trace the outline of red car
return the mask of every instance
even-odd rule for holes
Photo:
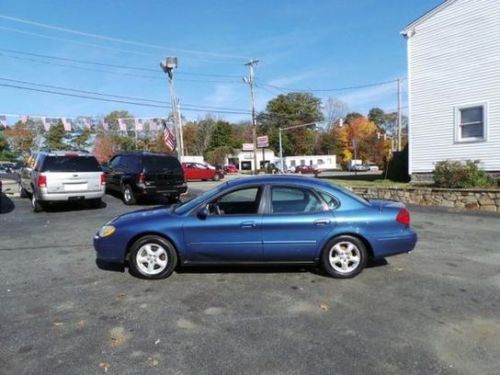
[[[230,174],[235,174],[239,172],[238,168],[234,165],[231,164],[224,166],[224,172]]]
[[[302,174],[312,174],[316,175],[320,173],[320,170],[312,166],[302,165],[295,167],[295,173]]]
[[[198,180],[202,180],[204,181],[209,180],[218,181],[225,176],[222,172],[201,163],[182,163],[182,168],[183,166],[185,180],[189,181]]]

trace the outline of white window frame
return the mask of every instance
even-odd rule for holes
[[[487,141],[488,137],[488,103],[475,103],[477,104],[472,104],[457,106],[455,108],[455,143],[466,143],[483,142]],[[473,137],[461,138],[461,127],[462,126],[461,119],[461,111],[467,109],[475,108],[478,107],[482,107],[483,111],[483,137]]]

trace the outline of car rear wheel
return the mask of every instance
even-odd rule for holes
[[[28,196],[28,195],[27,191],[23,188],[21,184],[19,184],[19,193],[21,198],[27,198]]]
[[[360,239],[352,236],[344,235],[335,238],[329,241],[325,247],[322,254],[322,265],[326,272],[333,277],[338,278],[351,278],[361,273],[365,266],[368,258],[366,247]]]
[[[123,199],[125,204],[128,205],[134,205],[136,202],[137,201],[134,193],[133,190],[130,185],[125,185],[123,188]]]
[[[33,194],[31,198],[31,202],[33,210],[36,213],[43,211],[43,206],[41,202],[37,199],[35,194]]]
[[[93,199],[89,200],[89,204],[91,208],[100,208],[102,204],[102,199],[98,198],[97,199]]]
[[[213,177],[213,181],[219,181],[220,179],[220,178],[219,174],[216,173]]]
[[[129,262],[131,272],[137,276],[148,279],[159,279],[166,278],[172,274],[177,264],[177,254],[175,249],[169,241],[159,236],[148,235],[139,239],[132,245],[131,249]]]

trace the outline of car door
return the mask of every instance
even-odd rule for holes
[[[263,260],[261,228],[262,214],[261,199],[263,188],[259,186],[255,186],[237,189],[221,195],[207,203],[208,217],[199,217],[195,213],[186,219],[183,227],[185,242],[187,250],[187,260],[193,262],[221,263],[226,262],[258,262]]]
[[[334,223],[334,215],[328,206],[314,190],[299,186],[278,186],[269,186],[266,192],[266,198],[269,203],[262,220],[262,231],[264,260],[269,261],[313,261],[319,252],[319,248],[333,229]]]

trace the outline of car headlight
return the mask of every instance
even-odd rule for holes
[[[110,225],[105,225],[100,229],[99,234],[100,237],[108,237],[112,235],[116,230],[116,229],[114,226]]]

